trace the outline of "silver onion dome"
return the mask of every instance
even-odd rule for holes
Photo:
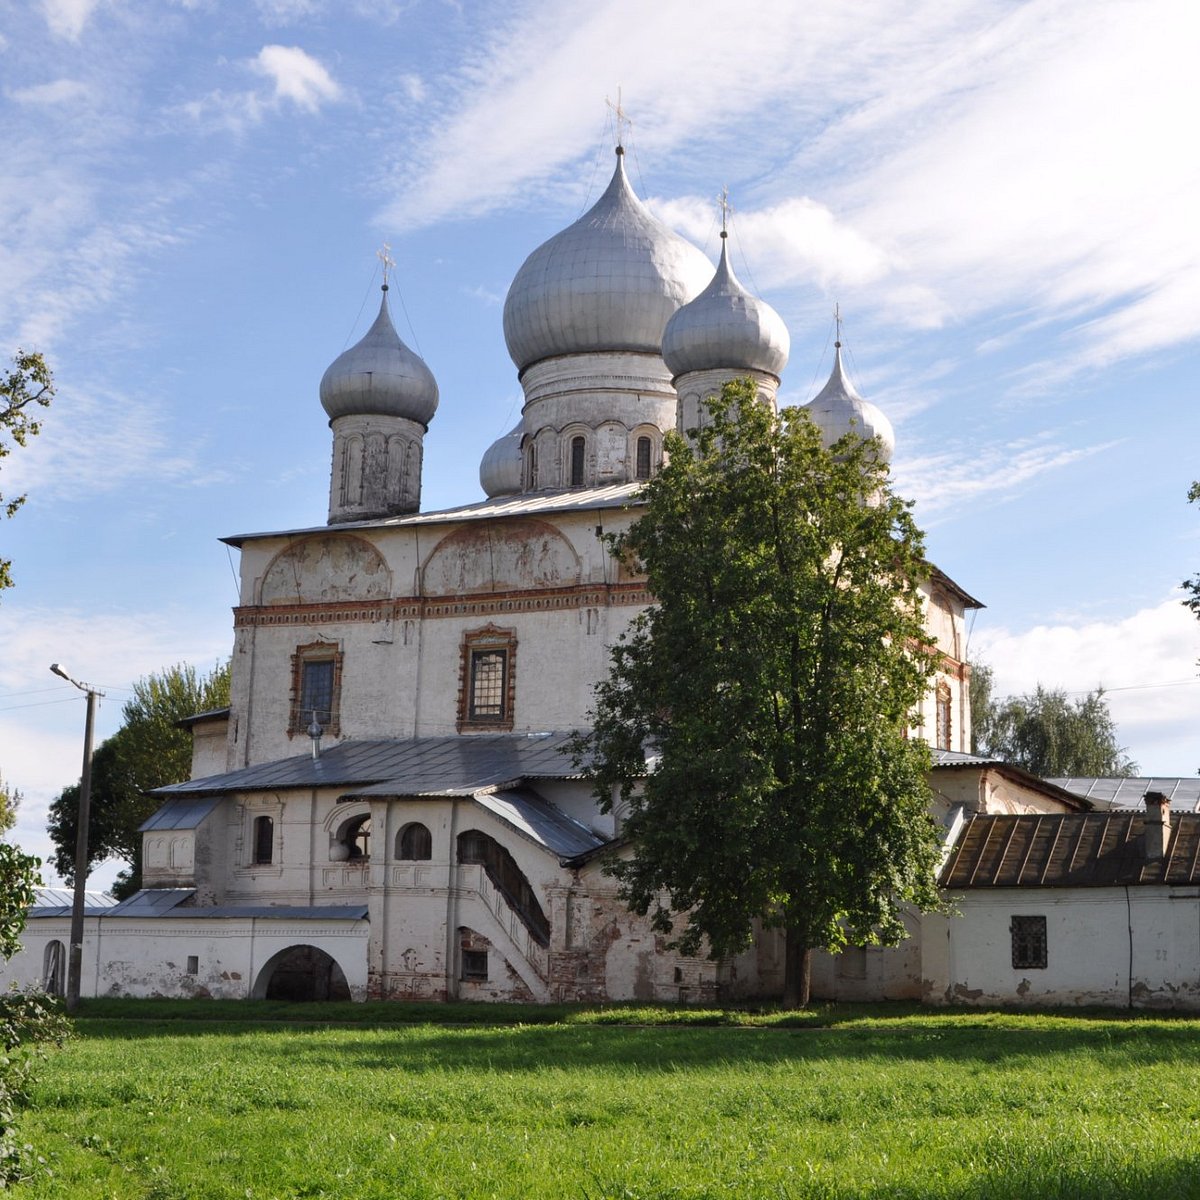
[[[727,233],[722,229],[721,257],[716,273],[706,288],[692,301],[678,309],[667,324],[662,343],[663,357],[674,378],[692,371],[716,369],[756,370],[779,377],[788,360],[790,337],[782,320],[771,306],[751,295],[741,284],[729,263]]]
[[[583,217],[533,251],[516,274],[504,306],[504,332],[509,353],[519,370],[552,356],[585,352],[626,351],[660,354],[664,328],[675,310],[698,294],[711,275],[711,265],[701,251],[657,220],[634,194],[624,174],[622,147],[617,148],[617,168],[604,194]]]
[[[438,386],[426,363],[400,339],[389,316],[385,283],[378,316],[366,335],[356,344],[340,355],[327,369],[320,383],[320,400],[330,419],[351,415],[376,415],[402,417],[427,427],[438,406]]]
[[[520,421],[513,429],[495,441],[484,454],[480,464],[479,477],[482,489],[489,498],[514,494],[520,492],[522,483],[522,460],[521,447],[522,425]]]
[[[878,407],[860,396],[845,375],[841,358],[841,341],[835,343],[835,362],[830,378],[818,395],[804,407],[821,432],[826,446],[831,446],[842,437],[852,432],[862,439],[878,437],[882,444],[884,461],[890,461],[895,447],[895,435],[890,421]]]

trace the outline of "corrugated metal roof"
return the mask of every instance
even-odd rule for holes
[[[286,788],[340,787],[357,789],[353,795],[397,795],[466,794],[519,781],[523,778],[580,778],[567,749],[572,733],[557,732],[530,734],[485,734],[403,739],[344,741],[323,751],[317,760],[306,754],[155,789],[152,794],[168,797],[194,796]]]
[[[146,832],[154,830],[174,830],[195,829],[212,812],[219,802],[219,797],[204,798],[184,798],[170,800],[139,826],[138,832]]]
[[[1162,860],[1146,860],[1143,843],[1143,814],[1127,811],[1080,814],[977,815],[966,825],[939,879],[941,886],[952,889],[1003,887],[1088,887],[1141,884],[1189,885],[1200,882],[1200,814],[1171,814],[1171,841]]]
[[[408,527],[507,517],[518,517],[624,507],[632,503],[645,484],[639,481],[584,489],[577,488],[562,489],[490,499],[450,509],[363,521],[337,523],[337,531],[368,528],[379,529]],[[238,546],[251,541],[284,536],[295,536],[331,532],[328,524],[315,527],[236,535],[219,539],[227,544]]]
[[[1164,794],[1171,802],[1173,812],[1200,812],[1200,777],[1144,777],[1122,778],[1100,777],[1058,777],[1048,781],[1066,790],[1100,804],[1110,804],[1119,808],[1143,808],[1145,792],[1154,791]]]

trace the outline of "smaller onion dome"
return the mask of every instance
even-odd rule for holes
[[[356,344],[340,355],[327,369],[320,383],[320,400],[330,419],[351,415],[374,415],[406,418],[427,428],[438,406],[438,386],[426,363],[400,339],[390,317],[387,301],[388,286],[384,284],[379,314],[366,335]]]
[[[662,354],[668,368],[676,378],[693,371],[718,369],[755,370],[779,377],[788,359],[791,338],[780,316],[769,304],[752,296],[738,280],[729,262],[727,232],[722,230],[721,258],[713,279],[697,297],[677,310],[667,324],[663,339]]]
[[[841,342],[835,343],[835,361],[830,378],[818,395],[804,407],[817,427],[821,430],[826,446],[830,446],[851,431],[864,440],[877,436],[883,444],[883,461],[890,461],[895,445],[895,435],[890,421],[878,407],[860,396],[845,375],[841,358]]]
[[[520,421],[513,429],[495,441],[484,454],[480,464],[479,475],[481,487],[489,498],[514,494],[521,491],[522,477],[522,462],[521,445],[522,425]]]

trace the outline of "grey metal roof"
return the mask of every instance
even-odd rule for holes
[[[1169,799],[1175,812],[1200,812],[1200,777],[1143,777],[1121,778],[1099,777],[1058,777],[1048,781],[1066,790],[1102,805],[1111,805],[1118,808],[1142,808],[1144,795],[1149,791],[1160,792]]]
[[[524,778],[581,778],[566,749],[573,734],[561,732],[524,734],[500,733],[401,739],[344,741],[323,751],[315,761],[309,753],[156,789],[151,794],[169,797],[197,796],[285,788],[341,787],[358,789],[352,794],[401,795],[466,794],[519,781]]]
[[[175,722],[175,725],[181,728],[189,728],[196,724],[209,720],[228,719],[231,710],[229,706],[205,711],[182,718]]]
[[[184,830],[197,828],[217,805],[219,798],[187,798],[170,800],[139,826],[138,832],[146,832],[154,830]]]
[[[103,896],[104,903],[87,910],[89,914],[109,918],[157,919],[164,918],[199,920],[241,918],[292,920],[329,920],[352,921],[367,919],[368,907],[362,904],[350,905],[309,906],[225,905],[192,907],[186,903],[196,894],[192,888],[164,888],[160,889],[144,889],[119,903],[111,897]],[[30,918],[70,915],[70,903],[65,906],[42,906],[31,909]],[[68,889],[39,889],[44,892],[69,894]]]
[[[530,789],[517,788],[488,793],[477,793],[474,797],[476,802],[496,815],[526,837],[555,854],[561,859],[569,859],[596,850],[607,841]]]
[[[37,887],[35,891],[35,901],[28,911],[28,917],[55,917],[71,915],[73,904],[73,889],[65,887]],[[84,915],[97,915],[112,909],[119,901],[106,893],[95,891],[85,891]]]
[[[934,767],[971,767],[995,765],[1001,762],[1002,760],[931,747],[931,756]]]
[[[449,509],[359,521],[340,522],[336,527],[337,532],[362,528],[380,529],[443,524],[510,516],[519,517],[625,507],[637,503],[637,493],[645,487],[643,482],[636,481],[589,488],[569,488],[499,497]],[[327,523],[319,526],[269,532],[239,534],[221,538],[222,542],[235,546],[261,539],[332,532]]]

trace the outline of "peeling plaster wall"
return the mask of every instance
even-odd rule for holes
[[[355,1000],[367,998],[367,921],[280,920],[240,918],[213,919],[173,917],[150,919],[108,917],[85,919],[81,996],[157,997],[161,996],[248,999],[260,971],[277,952],[298,945],[314,945],[338,961]],[[30,919],[23,938],[24,949],[0,970],[0,984],[40,985],[46,944],[55,939],[68,944],[70,916]],[[187,971],[189,955],[198,959],[196,973]]]
[[[980,889],[951,896],[960,916],[926,918],[925,996],[932,1003],[1131,1006],[1142,1008],[1200,1008],[1200,893],[1195,889],[1173,889],[1161,885],[1128,888]],[[1013,915],[1046,917],[1048,966],[1044,969],[1012,968],[1010,923]]]

